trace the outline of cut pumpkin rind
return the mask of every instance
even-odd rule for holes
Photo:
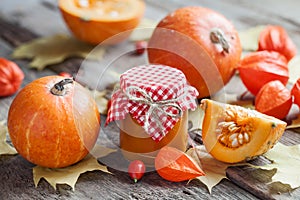
[[[264,153],[273,147],[275,143],[279,140],[283,133],[287,124],[285,122],[273,117],[261,113],[254,110],[247,109],[240,106],[226,104],[206,99],[202,99],[200,107],[204,110],[205,114],[203,121],[202,132],[202,138],[206,149],[212,156],[218,160],[229,163],[235,163],[251,159]]]

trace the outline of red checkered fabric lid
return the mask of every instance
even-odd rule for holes
[[[110,123],[111,121],[124,119],[126,114],[131,114],[131,117],[135,119],[155,141],[160,141],[173,127],[179,119],[183,111],[190,109],[194,110],[197,105],[195,99],[198,95],[198,91],[193,87],[187,84],[186,77],[181,71],[174,68],[162,65],[143,65],[131,69],[122,74],[120,78],[120,88],[112,95],[111,104],[107,117],[106,124]]]

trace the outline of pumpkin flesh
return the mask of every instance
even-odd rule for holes
[[[212,156],[218,160],[229,163],[235,163],[251,159],[268,151],[279,140],[285,129],[286,123],[273,117],[265,115],[254,110],[247,109],[239,106],[220,103],[211,100],[205,99],[201,101],[201,107],[205,112],[205,116],[203,121],[202,134],[203,142],[207,150]],[[239,133],[244,136],[240,138]]]

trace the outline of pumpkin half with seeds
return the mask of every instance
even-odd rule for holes
[[[202,137],[206,150],[217,160],[229,163],[235,163],[250,160],[264,153],[273,147],[274,145],[280,138],[284,132],[286,126],[285,122],[273,117],[261,113],[257,111],[245,108],[240,106],[221,103],[211,100],[203,99],[200,106],[204,110],[205,114],[202,127]]]

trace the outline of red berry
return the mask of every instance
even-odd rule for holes
[[[138,160],[135,160],[133,161],[129,164],[128,169],[129,176],[133,179],[135,183],[140,179],[141,179],[144,174],[146,169],[145,165],[142,161]]]
[[[64,77],[68,77],[71,78],[72,76],[70,73],[66,72],[60,72],[59,75]]]
[[[137,41],[135,44],[135,50],[137,55],[140,55],[144,53],[146,48],[147,48],[147,42],[145,41]]]

